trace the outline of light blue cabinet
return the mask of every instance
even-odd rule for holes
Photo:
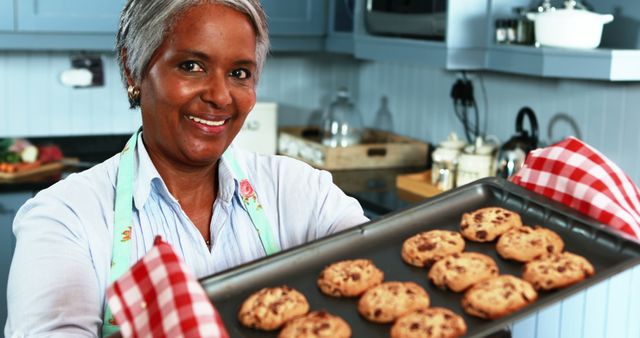
[[[325,42],[327,14],[327,0],[263,0],[262,4],[268,18],[272,51],[323,51]]]
[[[16,241],[12,231],[12,226],[13,220],[18,209],[32,196],[32,192],[14,192],[0,194],[0,332],[3,332],[7,316],[7,283],[10,266]]]
[[[45,50],[81,50],[108,51],[113,50],[120,12],[126,0],[0,0],[0,49]],[[326,33],[327,9],[327,0],[262,0],[268,18],[273,51],[319,51],[324,49],[324,41]]]
[[[81,0],[66,0],[62,1],[40,0],[21,0],[16,2],[16,27],[18,32],[48,32],[91,33],[104,33],[113,34],[117,29],[120,11],[124,4],[124,0],[93,1]]]
[[[327,4],[326,0],[263,0],[262,3],[264,9],[268,16],[269,26],[270,31],[273,36],[323,36],[326,32],[326,20]]]
[[[0,0],[0,31],[10,31],[14,29],[14,17],[13,0]]]

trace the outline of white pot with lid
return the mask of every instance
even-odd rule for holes
[[[565,1],[566,8],[560,9],[550,10],[538,13],[528,13],[527,18],[534,21],[536,41],[542,46],[546,46],[566,48],[591,49],[597,48],[600,44],[602,35],[603,25],[613,21],[614,17],[610,14],[600,14],[589,11],[585,9],[575,9],[576,1]]]

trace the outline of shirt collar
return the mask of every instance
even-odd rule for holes
[[[176,202],[174,197],[171,195],[162,178],[152,162],[144,144],[142,137],[142,133],[139,133],[136,148],[136,175],[134,183],[134,194],[133,198],[136,209],[141,210],[144,206],[148,199],[152,190],[159,194],[164,195]],[[231,169],[229,164],[221,158],[219,164],[219,172],[218,170],[219,184],[218,199],[228,203],[235,193],[239,193],[239,181]]]

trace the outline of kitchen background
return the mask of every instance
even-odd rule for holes
[[[320,114],[334,97],[338,87],[348,86],[367,125],[371,126],[382,96],[388,96],[396,133],[432,143],[442,141],[452,130],[463,136],[463,129],[454,114],[450,91],[459,74],[428,62],[414,63],[404,60],[405,55],[398,55],[398,61],[364,61],[349,55],[326,53],[288,53],[277,51],[268,59],[258,90],[258,100],[278,103],[278,121],[280,126],[316,123]],[[104,86],[80,89],[63,86],[59,80],[60,72],[70,69],[70,59],[77,52],[65,52],[35,45],[52,45],[45,35],[14,32],[0,35],[0,42],[19,46],[26,40],[27,48],[12,48],[0,51],[0,137],[111,135],[130,134],[140,125],[139,111],[128,110],[126,96],[112,53],[99,48],[104,66]],[[551,118],[558,113],[565,113],[575,119],[585,141],[598,149],[622,167],[636,183],[640,183],[640,133],[636,130],[640,124],[640,81],[618,82],[548,78],[482,71],[469,73],[475,89],[475,95],[487,133],[506,141],[514,132],[515,115],[522,106],[531,106],[538,116],[541,141],[548,142],[546,129]],[[640,313],[640,267],[636,267],[576,294],[519,321],[512,326],[515,337],[640,337],[640,323],[637,319]],[[11,30],[21,25],[5,24],[13,18],[6,9],[19,2],[11,0],[0,0],[0,29]],[[536,0],[491,0],[486,2],[511,14],[511,7]],[[637,0],[606,0],[605,4],[626,3],[626,8],[639,12]],[[560,125],[554,137],[567,136],[570,132],[566,125]],[[2,196],[22,203],[29,193]],[[2,218],[2,235],[10,233],[8,217]],[[61,3],[50,6],[82,8],[84,0],[68,5]],[[10,248],[3,246],[2,259],[10,258]],[[6,275],[9,261],[2,261],[2,269]],[[525,65],[528,60],[515,58],[515,63]],[[465,4],[471,7],[483,1],[475,0]],[[42,1],[25,1],[20,4],[47,3]],[[361,27],[355,27],[355,34],[362,34]],[[628,72],[637,74],[637,70],[629,67]],[[290,0],[289,5],[305,2]],[[625,17],[616,15],[618,23]],[[453,0],[449,4],[464,3]],[[307,1],[315,6],[316,0]],[[510,51],[516,54],[517,47]]]
[[[443,140],[451,130],[463,135],[462,125],[455,117],[450,93],[451,87],[458,76],[456,72],[405,63],[357,61],[350,57],[334,54],[288,54],[276,53],[269,56],[257,92],[259,101],[271,101],[279,103],[278,119],[279,125],[304,125],[318,121],[320,112],[331,102],[339,86],[348,86],[366,124],[372,124],[382,96],[388,96],[396,133],[435,143]],[[640,157],[633,154],[640,146],[640,82],[614,82],[539,78],[478,71],[471,74],[482,119],[486,118],[487,132],[505,141],[513,134],[516,113],[523,106],[530,106],[538,116],[541,140],[548,143],[547,127],[551,117],[558,113],[566,113],[575,119],[584,140],[608,156],[630,175],[635,182],[640,182]],[[70,68],[70,53],[56,52],[6,52],[0,52],[0,133],[3,137],[22,136],[125,134],[133,132],[141,123],[139,111],[129,110],[114,55],[110,53],[101,54],[105,70],[105,83],[103,87],[76,89],[64,86],[59,81],[59,73]],[[554,140],[571,132],[567,125],[559,124],[554,133]],[[482,85],[486,94],[486,106]]]

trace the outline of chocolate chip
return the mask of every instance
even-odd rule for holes
[[[496,217],[497,220],[502,221],[504,218],[501,216]]]
[[[436,246],[436,244],[434,243],[424,243],[420,245],[419,244],[418,249],[420,252],[429,251],[433,250]]]
[[[468,228],[468,224],[466,223],[462,223],[461,225],[461,229],[464,230]]]
[[[457,266],[454,268],[456,272],[461,273],[463,273],[467,270],[463,267],[461,266]]]
[[[447,242],[450,243],[451,245],[455,245],[458,243],[454,242],[456,241],[450,240]]]
[[[487,236],[488,235],[486,231],[482,230],[476,232],[476,237],[480,239],[485,239]]]
[[[411,322],[410,329],[411,331],[415,331],[416,330],[420,327],[419,323],[413,322],[412,324]]]
[[[374,313],[374,317],[379,317],[382,313],[381,309],[375,309]]]
[[[554,247],[553,245],[548,245],[546,248],[547,252],[549,253],[553,253]]]
[[[452,317],[450,314],[446,313],[444,313],[444,318],[447,320],[451,319]]]
[[[351,275],[351,279],[355,281],[358,281],[360,278],[360,274],[358,273],[352,273]]]
[[[475,214],[474,216],[474,220],[480,222],[483,220],[483,215],[478,213],[479,214]]]
[[[567,269],[566,268],[562,266],[561,266],[557,268],[557,271],[562,273],[563,272]]]
[[[426,267],[429,267],[435,263],[435,260],[432,258],[428,258],[423,261],[423,265]]]

